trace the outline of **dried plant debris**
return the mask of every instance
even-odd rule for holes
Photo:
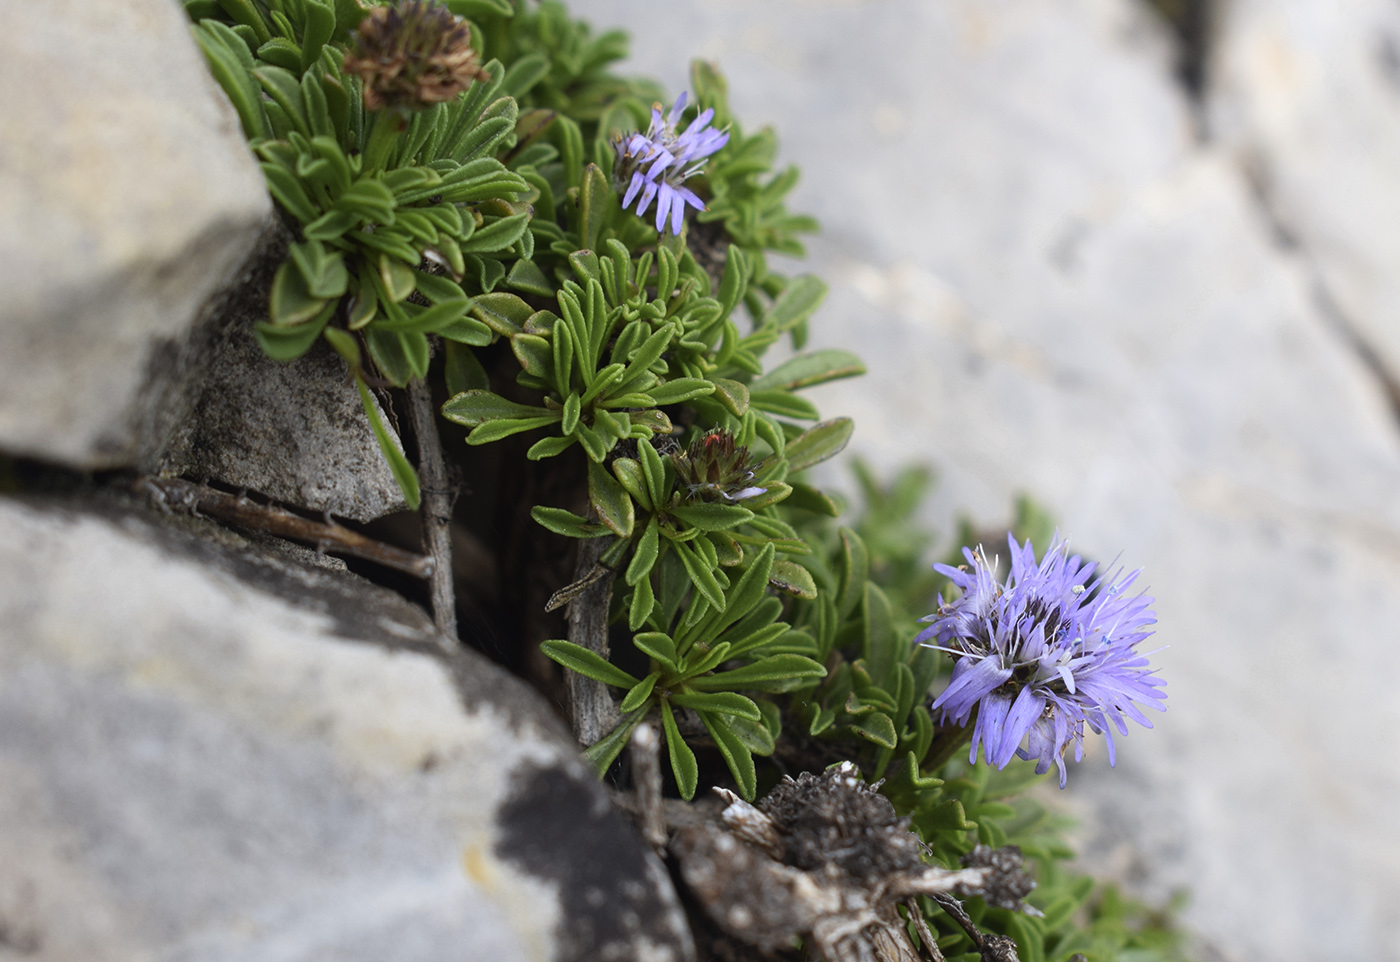
[[[954,871],[924,863],[921,843],[887,798],[863,782],[853,765],[844,762],[819,775],[804,773],[796,779],[786,778],[756,808],[725,790],[716,790],[728,803],[718,820],[681,829],[671,843],[683,880],[717,925],[730,936],[773,954],[800,939],[825,962],[889,962],[922,958],[907,933],[898,905],[913,896],[979,895],[991,889],[999,905],[1016,904],[1034,885],[1021,870],[1019,852],[981,847],[969,856],[968,867]]]

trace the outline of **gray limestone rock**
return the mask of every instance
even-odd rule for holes
[[[177,428],[170,449],[162,456],[162,468],[170,473],[215,479],[231,486],[257,491],[278,501],[365,522],[408,507],[380,451],[344,362],[321,341],[297,361],[284,363],[267,358],[254,338],[249,318],[237,317],[213,351],[201,382],[202,390],[191,417]]]
[[[1317,271],[1329,308],[1375,352],[1391,380],[1400,382],[1400,234],[1394,227],[1400,219],[1400,7],[1386,0],[1234,0],[1221,6],[1211,65],[1210,116],[1212,133],[1244,163],[1279,229]]]
[[[1392,195],[1366,190],[1368,227],[1338,226],[1315,251],[1281,246],[1236,154],[1195,140],[1192,111],[1172,78],[1170,51],[1142,6],[1123,0],[891,0],[826,4],[697,0],[656,13],[654,3],[578,0],[580,12],[635,31],[633,66],[681,89],[688,55],[718,60],[746,129],[776,124],[784,158],[804,168],[793,207],[818,214],[826,229],[804,266],[833,280],[832,294],[812,323],[813,346],[856,348],[871,374],[810,391],[825,416],[854,415],[853,449],[887,470],[914,460],[934,464],[942,476],[929,516],[944,533],[962,511],[985,523],[1008,518],[1013,495],[1025,490],[1049,507],[1078,550],[1144,569],[1156,606],[1169,711],[1121,742],[1113,772],[1097,746],[1060,795],[1081,810],[1088,867],[1124,873],[1135,889],[1158,901],[1180,886],[1193,893],[1186,919],[1222,959],[1268,962],[1400,960],[1399,755],[1389,749],[1400,726],[1394,627],[1400,620],[1400,441],[1384,390],[1316,302],[1313,266],[1343,241],[1361,251],[1393,224]],[[1299,129],[1278,156],[1349,192],[1340,168],[1308,166],[1334,149],[1379,172],[1400,170],[1381,145],[1390,121],[1355,122],[1354,138],[1331,148]],[[1379,4],[1304,2],[1235,4],[1301,35]],[[1348,75],[1374,69],[1377,46],[1336,47],[1329,64]],[[1303,103],[1347,124],[1369,105]],[[1322,61],[1296,59],[1300,82],[1314,83]],[[826,480],[850,485],[831,464]]]
[[[472,653],[445,664],[428,617],[398,596],[352,576],[260,551],[194,518],[164,520],[123,507],[79,509],[56,503],[0,498],[0,939],[0,948],[39,962],[144,958],[208,962],[481,960],[692,960],[683,916],[664,870],[611,805],[562,726],[532,690]]]
[[[179,5],[169,0],[55,0],[43,4],[6,3],[0,45],[0,242],[0,450],[86,468],[134,464],[157,453],[172,422],[189,406],[186,388],[208,338],[199,321],[201,307],[227,282],[247,255],[271,209],[259,171],[247,149],[233,109],[210,77]]]

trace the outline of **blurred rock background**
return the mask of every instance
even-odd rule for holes
[[[1400,645],[1400,420],[1400,6],[1378,0],[1161,0],[1158,10],[1135,0],[790,0],[581,0],[572,5],[599,25],[633,31],[632,66],[683,90],[690,56],[716,60],[729,78],[735,113],[753,127],[772,123],[804,178],[793,205],[824,223],[802,267],[832,281],[832,294],[812,324],[814,346],[846,346],[864,354],[870,376],[820,389],[822,412],[856,417],[855,450],[886,471],[913,461],[934,465],[941,477],[928,516],[946,536],[964,512],[983,524],[1008,519],[1014,495],[1025,491],[1048,507],[1078,549],[1144,569],[1157,606],[1170,708],[1153,733],[1134,729],[1111,772],[1101,750],[1072,774],[1064,800],[1082,819],[1083,862],[1159,902],[1186,888],[1202,957],[1257,962],[1400,959],[1400,692]],[[854,487],[838,468],[825,480]]]

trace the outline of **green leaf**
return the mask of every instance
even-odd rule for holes
[[[269,300],[269,309],[272,323],[279,326],[289,326],[298,325],[310,320],[322,312],[328,299],[313,295],[309,290],[302,272],[295,260],[288,260],[279,267],[275,275]]]
[[[898,744],[894,725],[889,716],[880,711],[874,711],[858,716],[849,726],[861,737],[885,748],[892,749]]]
[[[816,406],[806,399],[782,390],[761,390],[750,390],[750,403],[755,408],[778,416],[801,420],[815,420],[821,415]]]
[[[631,689],[640,684],[640,680],[612,664],[593,651],[565,640],[551,639],[541,643],[540,648],[549,658],[571,670],[608,685],[621,688]]]
[[[961,800],[951,799],[933,807],[916,813],[911,820],[925,836],[938,832],[960,832],[978,828],[977,823],[968,821]]]
[[[284,37],[274,37],[257,49],[257,58],[275,66],[291,71],[301,72],[301,48],[294,42]]]
[[[675,644],[669,635],[661,632],[643,632],[634,636],[633,641],[634,646],[654,659],[673,672],[680,672],[680,665]]]
[[[611,530],[600,524],[593,523],[564,509],[553,507],[538,505],[531,508],[531,516],[539,524],[554,533],[573,538],[591,538],[612,535]]]
[[[751,751],[724,722],[707,712],[698,712],[700,718],[711,735],[735,778],[739,789],[739,794],[747,801],[752,801],[756,793],[756,774]]]
[[[817,597],[817,588],[810,572],[805,568],[795,563],[784,560],[776,560],[768,579],[770,584],[779,590],[803,599],[812,600]]]
[[[752,264],[739,244],[730,244],[726,256],[726,262],[718,297],[725,315],[733,310],[745,293],[752,273]]]
[[[506,283],[513,288],[542,297],[552,297],[556,295],[556,288],[537,264],[532,260],[521,259],[516,261],[506,277]]]
[[[417,289],[417,273],[413,267],[386,253],[381,255],[378,259],[379,272],[378,277],[390,302],[397,304],[407,299]]]
[[[574,435],[543,438],[533,444],[527,451],[527,459],[537,461],[545,458],[557,456],[577,442],[578,438]]]
[[[314,135],[304,111],[299,79],[288,70],[274,66],[266,66],[253,69],[252,73],[264,90],[285,113],[297,132],[308,138]]]
[[[649,520],[634,550],[633,557],[626,571],[625,580],[628,585],[635,586],[641,581],[647,578],[659,555],[658,521],[653,515]]]
[[[790,691],[801,687],[813,680],[825,677],[827,672],[823,666],[809,658],[793,654],[780,654],[762,658],[747,666],[693,679],[689,684],[692,689],[705,691],[726,690],[751,690],[775,692]]]
[[[895,664],[903,659],[905,652],[894,626],[894,614],[888,597],[873,581],[866,581],[863,608],[863,626],[864,642],[862,654],[868,665],[871,678],[881,686],[891,686]]]
[[[647,483],[640,464],[634,459],[618,457],[614,459],[612,466],[615,475],[622,486],[644,510],[650,511],[654,509]]]
[[[354,335],[342,329],[332,327],[328,327],[323,330],[322,335],[336,353],[342,357],[350,367],[352,371],[360,368],[362,360],[358,342]]]
[[[830,496],[816,488],[805,484],[795,482],[790,485],[790,493],[786,500],[787,507],[810,511],[828,517],[838,517],[842,512],[843,506]]]
[[[663,701],[661,706],[663,723],[671,767],[681,796],[687,801],[693,799],[698,783],[698,766],[693,752],[682,739],[669,704]]]
[[[490,379],[472,350],[449,340],[444,345],[445,360],[444,365],[444,378],[449,395],[458,395],[471,390],[485,390]]]
[[[655,605],[655,599],[651,584],[650,578],[644,576],[635,585],[630,605],[628,622],[630,630],[636,631],[643,626],[653,610]]]
[[[417,474],[383,424],[378,409],[364,381],[356,376],[356,382],[363,407],[381,451],[410,508],[416,511],[421,501]]]
[[[583,174],[579,196],[579,216],[580,222],[579,233],[583,248],[591,250],[596,249],[599,234],[609,212],[609,205],[615,202],[615,195],[601,169],[595,164],[589,164]]]
[[[634,713],[623,717],[622,721],[609,733],[592,746],[585,750],[584,755],[601,778],[608,769],[628,743],[635,728],[644,719],[646,712],[642,709]]]
[[[473,446],[494,442],[515,434],[544,427],[558,422],[560,418],[558,414],[533,418],[495,420],[486,422],[473,429],[466,439],[468,444]]]
[[[246,137],[250,139],[267,137],[270,132],[261,104],[261,93],[248,68],[240,59],[237,51],[240,47],[251,65],[251,56],[242,40],[225,24],[211,19],[196,24],[195,37],[208,62],[211,72],[231,101],[238,115]]]
[[[785,452],[790,472],[801,471],[829,459],[842,451],[848,442],[854,427],[852,419],[842,417],[817,424],[787,444]]]
[[[754,516],[753,512],[735,505],[697,503],[692,505],[669,508],[668,513],[683,521],[688,525],[706,531],[716,531],[729,529],[752,520]]]
[[[304,223],[315,222],[320,215],[318,208],[308,198],[302,185],[292,172],[276,164],[264,163],[259,166],[263,172],[269,192],[276,201],[298,220]]]
[[[747,386],[736,381],[717,377],[713,382],[715,389],[715,396],[735,417],[741,417],[748,411],[750,400],[749,390]]]
[[[674,704],[700,711],[710,711],[760,722],[762,718],[758,706],[753,700],[734,692],[712,692],[682,691],[672,695],[671,700]]]
[[[303,49],[301,67],[303,71],[309,70],[320,58],[323,46],[331,39],[336,27],[336,13],[331,0],[303,0],[305,24],[302,41]]]
[[[510,0],[444,0],[444,5],[454,14],[465,19],[472,20],[494,16],[507,17],[512,17],[515,12]]]
[[[826,297],[827,285],[814,275],[801,275],[791,279],[761,320],[760,326],[773,326],[782,331],[789,330],[811,315]]]
[[[751,383],[750,388],[754,391],[776,389],[793,390],[838,379],[866,374],[866,368],[857,356],[847,351],[835,349],[827,349],[794,356]]]
[[[447,419],[465,426],[474,427],[493,420],[525,418],[529,419],[548,418],[558,421],[562,415],[540,407],[518,404],[486,390],[468,390],[454,396],[443,405],[442,414]]]
[[[653,506],[661,506],[666,504],[669,493],[669,485],[665,465],[649,441],[644,439],[637,442],[638,460],[650,494]]]
[[[627,713],[637,710],[643,706],[650,697],[661,675],[660,671],[654,671],[641,680],[637,685],[632,688],[624,698],[620,706],[622,712]]]
[[[647,391],[656,406],[664,406],[678,403],[714,393],[715,387],[714,383],[698,378],[677,378],[654,386]]]
[[[503,217],[490,224],[477,229],[468,239],[459,243],[462,253],[487,253],[506,250],[518,241],[528,228],[529,213],[522,213]]]
[[[842,543],[842,551],[838,558],[838,596],[839,612],[842,619],[848,618],[855,609],[864,599],[865,586],[869,575],[869,556],[864,542],[854,530],[843,526],[838,530]]]
[[[718,608],[724,605],[723,591],[712,569],[701,558],[697,556],[688,544],[677,542],[672,545],[672,551],[679,556],[698,593],[705,597],[711,604]]]
[[[517,295],[503,292],[476,295],[472,300],[471,313],[501,335],[510,336],[519,333],[526,322],[535,312],[533,308]]]
[[[503,80],[503,90],[518,99],[524,96],[542,79],[549,74],[551,66],[549,59],[541,53],[530,53],[515,59],[507,70]]]
[[[553,357],[553,350],[549,341],[539,336],[521,333],[510,336],[511,347],[522,367],[526,372],[547,382],[552,381]]]
[[[766,724],[767,719],[754,720],[740,717],[730,717],[728,726],[736,738],[754,755],[768,756],[772,754],[776,747],[776,737]]]
[[[315,342],[325,328],[333,309],[334,304],[328,304],[316,317],[304,323],[290,326],[259,322],[255,324],[255,337],[264,352],[274,360],[286,362],[301,357]]]
[[[634,510],[632,500],[613,476],[602,464],[589,461],[588,478],[590,502],[603,524],[621,538],[630,538],[634,523]]]

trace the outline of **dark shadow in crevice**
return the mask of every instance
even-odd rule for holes
[[[1175,76],[1194,105],[1199,107],[1204,100],[1208,79],[1208,68],[1215,10],[1217,0],[1144,0],[1169,26],[1176,50]]]

